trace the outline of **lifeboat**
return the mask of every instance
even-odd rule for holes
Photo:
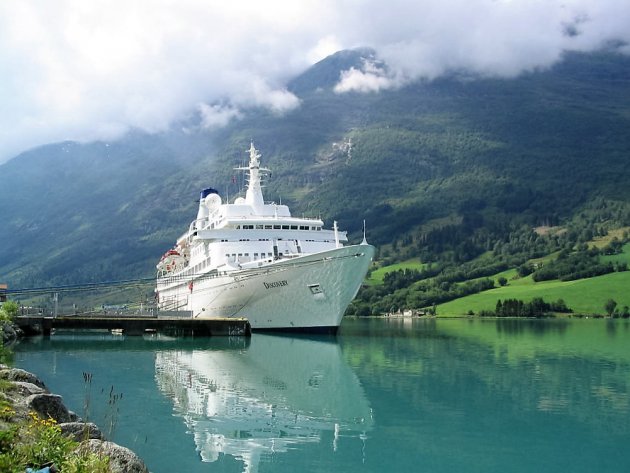
[[[161,258],[159,262],[156,267],[161,272],[165,274],[171,273],[176,271],[182,268],[185,264],[185,259],[177,249],[171,249],[166,252]]]

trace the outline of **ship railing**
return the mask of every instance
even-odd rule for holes
[[[185,298],[173,297],[175,298],[168,298],[160,302],[159,307],[159,312],[168,311],[181,311],[187,304],[187,297]]]

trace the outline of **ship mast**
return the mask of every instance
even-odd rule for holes
[[[261,175],[269,171],[268,169],[260,167],[260,158],[261,156],[254,146],[253,142],[251,142],[249,151],[250,159],[248,167],[240,167],[235,169],[240,170],[248,171],[248,185],[245,198],[246,203],[252,206],[257,211],[262,210],[264,205],[261,182]]]

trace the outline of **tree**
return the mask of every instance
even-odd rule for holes
[[[608,299],[605,304],[604,308],[606,312],[609,317],[613,314],[617,306],[617,302],[613,299]]]
[[[13,301],[6,301],[0,308],[0,319],[12,320],[17,315],[19,308],[18,304]]]
[[[500,276],[497,280],[498,284],[503,287],[504,286],[506,285],[508,281],[507,280],[504,276]]]
[[[501,300],[499,299],[496,304],[495,309],[495,313],[497,317],[501,317],[504,316],[503,311],[503,305]]]
[[[531,264],[523,264],[517,268],[517,274],[521,277],[525,277],[532,273],[533,272],[533,268]]]

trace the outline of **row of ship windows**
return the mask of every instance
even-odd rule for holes
[[[248,242],[252,240],[248,239],[240,239],[237,241],[242,242]],[[307,239],[303,241],[310,242],[315,242],[316,240],[311,239]],[[231,240],[226,239],[222,239],[219,241],[224,242],[228,242]],[[258,241],[270,241],[270,239],[258,239]],[[320,240],[327,243],[331,242],[329,240]],[[283,241],[282,237],[277,239],[279,241]],[[298,242],[298,240],[286,240],[289,241],[293,241]]]
[[[249,224],[242,225],[236,225],[235,229],[271,229],[294,230],[312,230],[321,231],[322,227],[317,226],[293,225],[282,225],[276,224],[272,225],[266,224],[268,225],[256,224],[257,225]]]
[[[233,253],[231,254],[225,254],[226,258],[230,259],[228,258],[245,257],[247,258],[251,255],[248,253]],[[271,253],[253,253],[253,259],[256,260],[260,258],[271,257],[274,255]]]
[[[209,258],[191,268],[189,268],[183,272],[181,276],[188,276],[192,275],[197,274],[202,270],[209,266],[211,262],[211,258]]]
[[[183,276],[189,276],[195,274],[197,274],[208,266],[210,265],[210,259],[207,259],[191,268],[186,269],[182,275]],[[230,259],[230,257],[234,260],[235,258],[239,257],[244,257],[249,258],[250,254],[248,253],[235,253],[231,254],[225,254],[226,258]],[[255,260],[264,258],[269,257],[270,259],[273,255],[273,253],[253,253],[253,259]]]

